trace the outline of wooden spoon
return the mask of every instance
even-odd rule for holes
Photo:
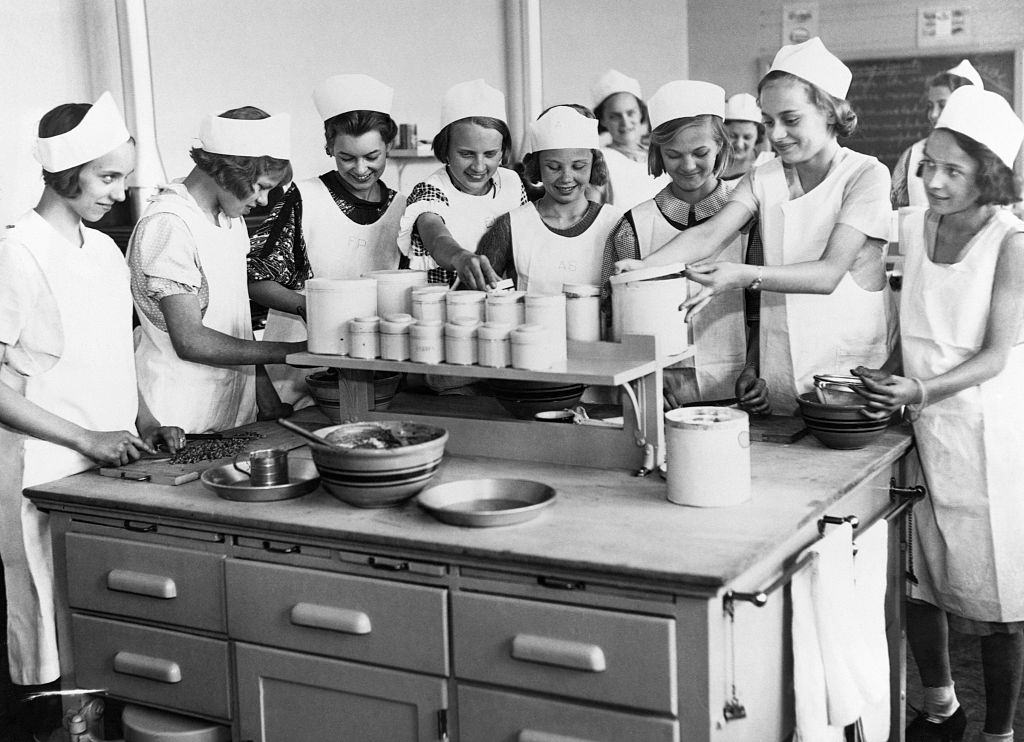
[[[283,427],[296,434],[314,443],[324,446],[330,445],[325,439],[300,427],[297,425],[282,418],[276,419],[276,422]]]

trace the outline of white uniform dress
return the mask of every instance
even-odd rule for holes
[[[1007,623],[1024,621],[1024,580],[1020,579],[1024,556],[1024,499],[1021,489],[1024,478],[1024,394],[1024,340],[1022,336],[1011,350],[1004,370],[992,379],[924,407],[913,427],[929,491],[928,497],[914,508],[914,571],[920,583],[912,588],[912,595],[952,613],[976,621]],[[921,209],[908,212],[901,226],[900,242],[906,252],[900,309],[902,350],[906,376],[926,379],[945,373],[977,354],[983,344],[1000,246],[1007,234],[1024,231],[1024,223],[1001,208],[973,238],[963,258],[955,264],[936,264],[929,258],[929,247],[934,244],[936,222]]]
[[[255,421],[255,366],[215,366],[183,360],[176,354],[168,332],[156,326],[140,308],[139,315],[141,331],[136,352],[140,390],[155,418],[164,424],[180,426],[190,433],[225,430]],[[195,255],[181,257],[197,262],[209,286],[209,303],[202,318],[203,326],[245,340],[253,340],[247,286],[246,261],[249,243],[245,222],[240,218],[230,219],[219,213],[217,225],[209,221],[182,183],[173,183],[162,187],[146,209],[142,219],[158,216],[180,219],[190,232]],[[134,235],[129,251],[129,262],[136,248]],[[170,249],[180,249],[186,246],[178,244]]]
[[[647,163],[634,161],[614,148],[606,147],[601,150],[609,173],[608,186],[609,202],[626,212],[634,206],[653,197],[672,180],[666,173],[656,177],[649,174]]]
[[[886,361],[894,335],[894,320],[890,308],[888,284],[876,291],[862,289],[848,272],[829,295],[764,292],[761,298],[760,323],[760,371],[767,384],[774,412],[788,415],[797,409],[796,395],[813,390],[814,374],[848,374],[851,368],[861,365],[878,368]],[[824,180],[809,192],[794,197],[781,159],[775,159],[749,172],[733,192],[732,200],[740,202],[759,217],[766,267],[819,260],[837,223],[845,223],[872,238],[887,240],[891,219],[888,171],[875,158],[840,147]]]
[[[358,278],[371,271],[397,269],[400,256],[397,245],[399,221],[404,210],[404,197],[397,193],[384,213],[374,224],[360,224],[349,218],[339,207],[330,191],[319,176],[296,183],[302,205],[301,229],[312,274],[317,278],[338,279]],[[304,378],[316,369],[294,367],[282,364],[273,364],[266,367],[281,401],[292,405],[297,409],[313,404]],[[299,342],[307,339],[306,324],[296,315],[269,309],[263,339],[268,341]]]
[[[116,244],[100,232],[82,227],[82,247],[71,244],[33,210],[0,236],[0,342],[7,346],[0,379],[40,407],[90,430],[135,430],[138,402],[132,342],[131,300],[128,269]],[[0,556],[3,560],[8,610],[8,652],[12,679],[17,684],[34,685],[53,681],[60,675],[55,628],[52,556],[48,517],[21,495],[22,489],[94,468],[97,463],[68,448],[19,434],[0,425]]]

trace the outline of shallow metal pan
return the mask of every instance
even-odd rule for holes
[[[318,487],[320,476],[313,461],[309,459],[290,457],[288,462],[289,480],[286,484],[263,486],[252,486],[247,475],[236,469],[231,463],[205,470],[201,476],[202,483],[222,498],[235,501],[262,502],[291,499],[307,494]]]
[[[528,480],[491,478],[453,481],[428,488],[419,494],[417,501],[427,512],[443,522],[455,525],[473,527],[485,527],[511,525],[529,520],[539,515],[541,511],[553,503],[556,493],[552,487],[542,483]]]

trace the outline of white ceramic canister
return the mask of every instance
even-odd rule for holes
[[[307,347],[310,353],[346,355],[347,351],[348,322],[356,317],[376,316],[377,312],[377,291],[376,280],[367,278],[353,279],[321,279],[315,278],[307,281],[305,285],[307,304]]]
[[[444,341],[443,337],[444,325],[438,320],[421,320],[409,326],[410,344],[410,357],[412,361],[431,364],[438,364],[444,362]]]
[[[412,289],[427,285],[427,272],[412,270],[377,270],[364,274],[364,277],[376,279],[377,283],[377,292],[378,314],[382,317],[392,314],[403,313],[412,314]]]
[[[668,500],[678,504],[699,507],[721,507],[737,505],[750,500],[750,444],[748,415],[744,411],[726,407],[689,407],[675,409],[665,413],[665,429]]]
[[[547,329],[539,324],[527,324],[519,325],[510,333],[510,345],[512,366],[519,369],[538,370],[550,370],[555,364],[555,357],[551,352]]]
[[[349,321],[348,354],[352,358],[374,359],[380,356],[379,332],[380,318],[372,315],[372,317],[357,317]]]
[[[566,297],[566,334],[568,339],[581,341],[594,342],[600,340],[600,290],[598,286],[578,284],[565,284],[562,291]]]
[[[478,359],[477,338],[477,329],[481,323],[468,319],[461,319],[454,322],[450,322],[445,325],[445,359],[447,363],[458,365],[475,365]]]
[[[385,316],[380,323],[380,357],[386,360],[400,361],[409,360],[410,356],[410,339],[409,328],[415,321],[410,314],[400,313]]]
[[[483,322],[485,317],[484,310],[484,304],[486,297],[486,292],[482,291],[467,290],[463,291],[450,291],[446,298],[446,312],[447,322],[454,322],[464,318],[478,322]]]
[[[667,266],[622,273],[610,277],[612,296],[612,340],[621,341],[622,335],[652,335],[657,338],[659,355],[673,355],[685,351],[688,346],[688,324],[684,321],[685,312],[678,309],[688,295],[688,280],[679,274],[683,267],[680,263]]]
[[[566,319],[566,298],[564,294],[526,295],[525,300],[525,315],[527,324],[540,324],[548,333],[547,352],[552,358],[553,366],[564,365],[567,358]]]
[[[504,292],[489,293],[485,301],[485,312],[486,322],[510,325],[514,327],[525,323],[525,291],[508,291]]]
[[[488,322],[477,328],[478,365],[493,368],[501,368],[508,367],[511,362],[510,337],[512,326],[507,324]]]
[[[439,284],[429,284],[425,286],[416,287],[411,290],[411,314],[418,321],[438,321],[442,323],[446,321],[446,295],[450,292],[446,286]]]

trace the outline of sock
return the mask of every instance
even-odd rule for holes
[[[1014,732],[1012,731],[1004,734],[993,734],[985,732],[982,732],[981,737],[981,742],[1013,742],[1014,736]]]
[[[924,687],[924,711],[932,722],[941,723],[950,717],[957,709],[959,705],[954,689],[954,684],[946,686],[936,687]]]

